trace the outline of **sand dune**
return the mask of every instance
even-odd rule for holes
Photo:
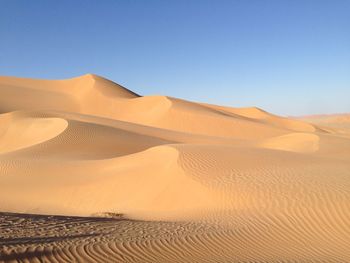
[[[0,76],[0,212],[0,261],[119,262],[350,262],[350,135],[344,126],[330,127],[321,122],[280,117],[256,108],[233,108],[193,102],[165,96],[141,96],[115,83],[95,75],[90,74],[66,80],[38,80]],[[336,123],[345,123],[346,119],[338,118]]]
[[[342,134],[345,135],[350,136],[350,114],[332,114],[328,115],[313,115],[296,118],[298,119],[309,123],[313,123],[321,127],[322,129],[332,133]]]
[[[319,136],[314,134],[300,133],[290,133],[290,134],[274,137],[267,139],[260,143],[263,148],[267,148],[281,150],[296,152],[306,153],[311,152],[309,153],[316,152],[319,148]]]
[[[67,128],[68,124],[66,120],[58,118],[28,118],[21,116],[17,116],[20,115],[13,112],[11,113],[1,115],[2,120],[0,120],[1,124],[1,130],[0,153],[4,153],[18,150],[19,149],[25,148],[39,144],[51,139],[57,136],[61,133]]]

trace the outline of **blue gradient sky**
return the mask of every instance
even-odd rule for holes
[[[159,94],[212,103],[233,106],[257,106],[274,113],[285,115],[298,115],[318,113],[350,112],[350,0],[233,0],[229,1],[153,0],[125,1],[112,0],[80,1],[22,0],[0,0],[0,75],[55,79],[67,78],[89,73],[102,75],[143,95]]]

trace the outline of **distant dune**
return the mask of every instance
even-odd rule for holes
[[[322,126],[326,128],[334,128],[336,129],[338,133],[343,133],[348,134],[350,131],[350,113],[342,113],[344,114],[314,115],[310,115],[296,118],[303,121],[316,124],[317,125]]]
[[[165,96],[141,96],[107,79],[90,74],[66,80],[40,80],[0,76],[0,212],[0,261],[117,262],[350,262],[350,115],[324,116],[310,116],[299,119],[279,117],[258,108],[234,108],[193,102]]]

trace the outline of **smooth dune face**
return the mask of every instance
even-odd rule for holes
[[[29,147],[45,142],[57,136],[64,131],[68,127],[68,123],[65,119],[55,118],[33,118],[24,116],[20,117],[12,116],[16,114],[7,114],[10,116],[2,116],[4,120],[0,120],[1,124],[1,132],[0,149],[0,153],[10,152]]]
[[[314,134],[300,133],[292,133],[280,136],[267,139],[259,144],[264,148],[281,150],[304,153],[309,153],[316,152],[319,148],[319,136]]]
[[[310,262],[350,262],[350,134],[344,118],[328,121],[337,124],[328,126],[326,121],[303,121],[276,116],[257,108],[233,108],[192,102],[164,96],[140,96],[121,86],[99,76],[89,74],[81,77],[65,80],[40,80],[6,77],[0,77],[0,209],[3,213],[0,217],[0,260],[9,261],[13,260],[73,262]],[[45,216],[10,214],[12,213],[40,214]],[[113,219],[87,218],[91,216],[108,217]],[[48,215],[59,215],[63,217],[52,217]]]

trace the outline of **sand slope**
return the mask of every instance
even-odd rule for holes
[[[309,123],[313,123],[317,125],[324,130],[333,133],[342,134],[345,136],[350,137],[350,114],[332,114],[328,115],[313,115],[301,117],[296,118],[298,119]]]
[[[5,212],[64,216],[60,217],[8,214],[0,215],[0,260],[6,261],[27,259],[34,262],[38,260],[116,262],[308,262],[350,262],[350,137],[346,130],[277,116],[256,108],[233,108],[192,102],[164,96],[141,96],[117,84],[96,75],[90,74],[67,80],[37,80],[0,76],[0,211]],[[124,220],[71,217],[72,216],[122,217]]]

